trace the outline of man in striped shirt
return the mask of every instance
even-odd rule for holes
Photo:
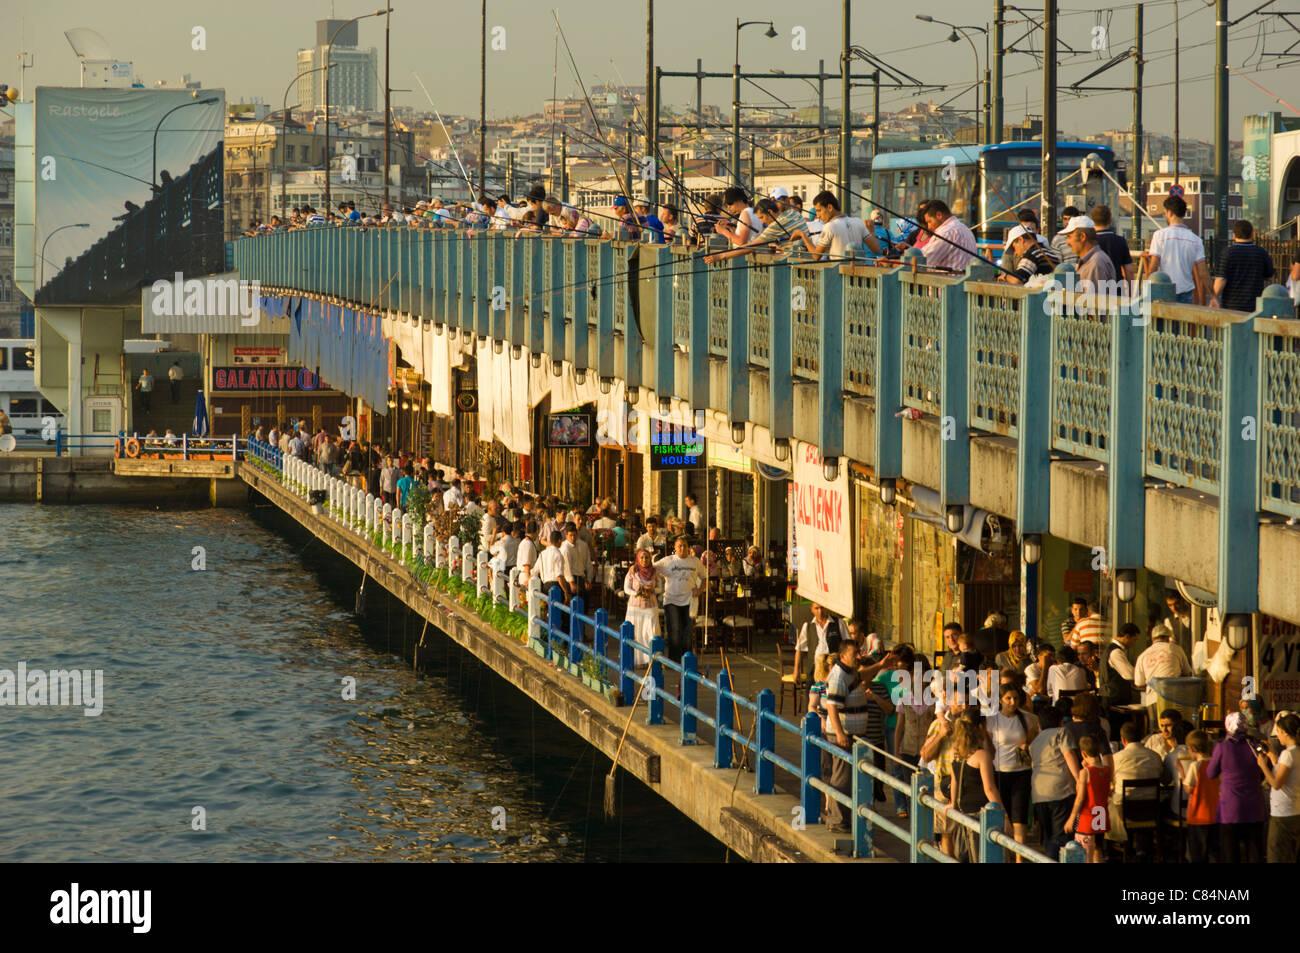
[[[1087,614],[1077,620],[1069,635],[1069,642],[1077,650],[1080,644],[1084,642],[1091,642],[1099,647],[1103,640],[1104,630],[1104,624],[1099,614],[1099,609],[1096,603],[1089,603],[1086,610]]]
[[[858,646],[851,639],[841,639],[838,648],[838,657],[828,676],[824,703],[827,713],[827,738],[846,751],[852,750],[852,735],[860,735],[866,731],[868,724],[868,689],[858,671]],[[825,778],[829,773],[829,783],[835,790],[847,795],[851,792],[852,770],[850,762],[822,751],[822,773]],[[842,804],[833,799],[828,799],[828,823],[833,832],[842,833],[849,831],[848,821]]]
[[[946,203],[938,199],[932,199],[925,207],[924,216],[927,228],[933,233],[925,244],[924,253],[928,267],[962,272],[977,254],[976,240],[970,229],[952,214]]]

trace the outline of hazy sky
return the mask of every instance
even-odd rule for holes
[[[177,79],[185,72],[209,87],[224,87],[230,102],[259,97],[277,108],[296,71],[295,50],[314,43],[314,20],[331,15],[331,4],[298,0],[229,0],[216,4],[168,0],[7,0],[0,80],[18,86],[17,53],[24,48],[36,57],[26,85],[78,85],[79,67],[62,31],[89,26],[106,38],[115,57],[134,61],[137,80]],[[842,42],[839,0],[805,0],[797,4],[767,0],[656,0],[655,55],[664,70],[693,70],[698,56],[707,71],[731,70],[736,18],[773,20],[779,36],[768,39],[759,25],[742,32],[741,65],[747,71],[816,72],[819,57],[834,72]],[[441,112],[478,114],[480,5],[476,0],[397,0],[393,13],[391,80],[397,105],[428,106],[413,73],[420,74]],[[919,0],[911,5],[859,0],[853,3],[852,40],[924,82],[949,85],[949,91],[930,95],[936,103],[957,95],[975,79],[975,61],[965,40],[949,44],[947,27],[914,20],[917,12],[963,24],[985,25],[993,15],[993,0]],[[488,52],[488,114],[493,117],[539,112],[554,82],[561,97],[578,91],[562,42],[557,56],[552,3],[535,0],[488,0],[488,28],[503,27],[506,50]],[[553,0],[584,82],[644,83],[646,5],[644,0]],[[1210,139],[1213,132],[1213,7],[1200,0],[1180,0],[1183,136]],[[1084,8],[1081,0],[1063,0],[1059,37],[1080,53],[1065,59],[1058,82],[1065,88],[1132,44],[1134,25],[1133,4],[1116,4],[1112,12]],[[1259,52],[1284,49],[1300,37],[1278,19],[1253,16],[1231,30],[1229,64],[1294,103],[1297,70]],[[1173,0],[1146,2],[1146,129],[1168,133],[1173,131]],[[1131,124],[1131,95],[1122,92],[1081,98],[1064,93],[1058,98],[1062,131],[1079,133]],[[1031,55],[1010,55],[1006,67],[1005,117],[1009,123],[1041,110],[1042,74]],[[1281,107],[1242,77],[1231,76],[1231,138],[1240,139],[1243,114]],[[791,104],[815,103],[815,92],[804,82],[771,78],[760,85]],[[665,80],[665,103],[693,103],[694,80]],[[361,21],[361,45],[383,48],[383,18]],[[1091,82],[1118,87],[1132,83],[1131,60]],[[729,106],[730,80],[706,81],[706,102]],[[333,7],[340,18],[374,9],[379,0],[348,0]],[[911,92],[882,92],[882,109],[897,109],[916,98]],[[775,102],[748,83],[741,90],[746,103]],[[1232,0],[1231,16],[1245,16],[1260,0]],[[1092,52],[1095,26],[1107,29],[1107,52]],[[854,109],[870,108],[871,90],[854,90]],[[206,30],[206,51],[191,49],[194,27]],[[1025,32],[1026,26],[1007,26],[1008,46]],[[968,90],[953,105],[970,108],[975,98]],[[972,32],[983,70],[984,37]],[[803,29],[807,50],[796,50],[796,27]],[[838,101],[838,86],[828,82],[828,102]],[[1041,31],[1031,41],[1041,50]]]

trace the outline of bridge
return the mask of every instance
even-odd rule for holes
[[[1252,316],[1176,303],[1168,279],[1157,273],[1147,288],[1148,303],[997,284],[991,267],[973,264],[964,275],[931,274],[914,252],[898,267],[780,261],[766,256],[708,266],[697,249],[609,240],[582,240],[454,230],[362,229],[341,227],[284,232],[237,241],[232,254],[240,278],[261,281],[266,313],[294,316],[299,353],[313,356],[322,376],[382,411],[386,383],[377,369],[388,339],[410,344],[439,333],[526,351],[536,367],[565,366],[626,385],[629,403],[643,399],[665,410],[704,412],[705,434],[767,464],[788,464],[792,440],[817,445],[829,476],[851,461],[869,467],[887,503],[899,481],[932,489],[951,521],[969,504],[1014,521],[1031,574],[1044,534],[1093,549],[1123,595],[1125,580],[1142,567],[1211,592],[1229,623],[1255,611],[1300,623],[1300,444],[1300,333],[1291,303],[1280,287],[1267,288]],[[1070,267],[1056,275],[1069,288]]]

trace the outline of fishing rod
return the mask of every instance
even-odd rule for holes
[[[444,123],[440,113],[426,87],[419,75],[413,71],[412,74],[416,79],[434,111],[437,118],[460,169],[471,195],[475,196],[476,192],[460,159],[453,140]],[[481,162],[486,157],[480,157]],[[481,202],[483,197],[479,196]]]

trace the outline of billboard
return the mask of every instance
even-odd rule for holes
[[[593,417],[590,413],[571,412],[548,414],[546,423],[547,433],[546,445],[548,449],[581,448],[592,447]]]
[[[222,187],[225,102],[223,90],[189,90],[38,87],[34,103],[35,187],[34,283],[37,304],[103,303],[128,297],[156,279],[171,280],[178,271],[187,278],[224,271]]]
[[[652,471],[706,469],[706,441],[702,432],[694,427],[686,427],[653,417],[649,419],[650,432],[649,447]]]

